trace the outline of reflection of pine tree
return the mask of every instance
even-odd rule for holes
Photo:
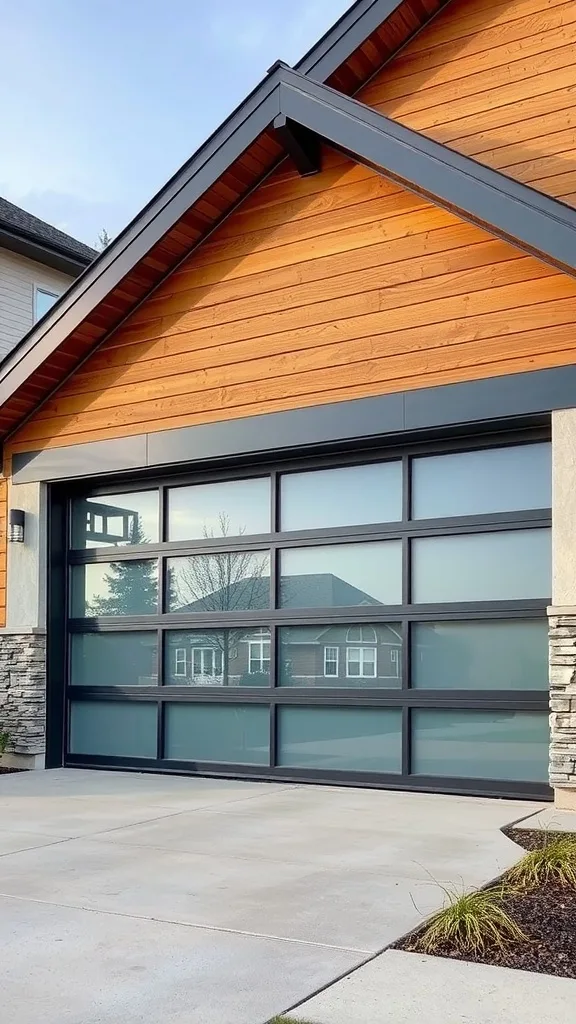
[[[158,565],[155,559],[111,562],[109,572],[103,577],[109,594],[104,597],[98,597],[92,601],[87,610],[90,616],[111,616],[149,614],[157,611],[158,591]],[[144,544],[148,542],[141,525],[139,515],[135,514],[131,522],[130,544]]]

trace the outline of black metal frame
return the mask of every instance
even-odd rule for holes
[[[50,621],[48,659],[49,690],[48,764],[84,765],[303,781],[331,781],[343,784],[511,796],[530,795],[547,798],[550,792],[545,785],[476,779],[430,778],[410,775],[410,719],[413,708],[490,709],[546,712],[548,705],[547,691],[519,691],[419,690],[410,688],[410,632],[414,621],[544,617],[547,600],[417,605],[410,604],[410,543],[412,538],[550,527],[550,509],[436,520],[410,520],[410,461],[414,456],[490,448],[549,439],[549,428],[536,429],[416,444],[402,448],[358,450],[349,455],[305,457],[249,467],[244,463],[231,468],[158,477],[126,476],[90,488],[86,481],[53,486],[51,496],[51,524]],[[270,609],[258,611],[184,614],[168,613],[107,619],[66,619],[66,577],[73,565],[137,559],[145,555],[160,560],[159,610],[163,607],[164,558],[175,556],[231,550],[271,550],[271,593],[277,592],[277,550],[335,542],[349,542],[402,539],[403,604],[395,606],[359,606],[350,608]],[[164,536],[166,490],[169,486],[260,476],[271,477],[271,535],[230,538],[72,551],[67,548],[70,531],[69,505],[74,497],[149,488],[159,490],[160,537]],[[276,765],[277,708],[286,705],[392,708],[402,709],[403,757],[401,774],[390,775],[364,772],[285,768]],[[401,687],[391,689],[323,687],[319,689],[277,686],[277,629],[284,625],[378,623],[400,622],[403,634]],[[403,461],[403,506],[401,522],[288,533],[278,533],[278,475],[282,473],[387,460]],[[270,765],[264,766],[171,761],[163,758],[163,722],[165,702],[263,704],[270,707]],[[268,626],[271,632],[271,687],[222,688],[161,685],[165,631],[170,629],[227,628]],[[158,703],[158,757],[154,760],[65,754],[65,705],[67,700],[131,700]],[[128,631],[134,628],[156,632],[159,664],[158,687],[69,687],[66,695],[63,684],[69,663],[67,633]]]

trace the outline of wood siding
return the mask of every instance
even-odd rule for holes
[[[422,31],[356,97],[390,117],[539,190],[576,206],[576,3],[572,0],[454,0]]]
[[[15,435],[10,449],[20,451],[212,421],[573,362],[573,325],[576,320],[576,281],[342,157],[329,152],[322,174],[304,179],[281,168],[103,344]]]

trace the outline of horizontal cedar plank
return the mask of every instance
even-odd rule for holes
[[[375,101],[383,112],[396,119],[403,119],[409,114],[424,111],[433,112],[442,118],[442,108],[449,104],[441,123],[494,105],[489,94],[498,89],[498,98],[504,93],[501,105],[507,102],[513,102],[516,98],[536,94],[533,80],[561,69],[566,69],[573,65],[576,30],[574,40],[537,58],[533,56],[494,68],[487,74],[483,68],[475,74],[464,77],[456,75],[454,81],[437,87],[429,86],[410,95],[394,99],[387,94]],[[540,90],[549,92],[553,87]]]
[[[570,87],[555,90],[545,94],[527,98],[515,103],[509,104],[438,126],[428,131],[429,135],[437,141],[459,148],[458,139],[473,134],[487,133],[486,140],[488,144],[485,148],[490,148],[492,133],[499,127],[517,124],[521,120],[537,117],[542,117],[576,104],[576,87]],[[409,127],[413,127],[411,119]]]
[[[374,171],[364,168],[368,173],[359,180],[336,187],[326,187],[314,195],[306,195],[255,210],[249,210],[242,207],[224,222],[213,237],[214,241],[242,236],[253,231],[285,224],[289,221],[295,223],[320,214],[329,214],[336,210],[377,199],[398,195],[405,191],[400,185],[385,178]],[[321,186],[323,174],[315,176]]]
[[[511,255],[518,250],[492,238],[474,226],[459,222],[449,226],[396,239],[393,246],[383,242],[269,270],[238,278],[231,276],[220,282],[197,286],[195,274],[191,270],[188,277],[181,279],[181,287],[176,291],[174,279],[167,283],[165,293],[150,298],[106,343],[106,347],[122,342],[122,338],[150,320],[194,308],[212,310],[218,307],[218,314],[207,312],[207,316],[222,317],[222,322],[237,317],[228,313],[226,306],[233,303],[241,311],[252,311],[252,303],[258,301],[263,312],[287,305],[300,305],[320,283],[325,289],[338,288],[338,283],[330,284],[333,278],[344,278],[342,286],[346,287],[347,276],[358,271],[386,273],[386,279],[393,283],[430,276],[456,268],[458,258],[475,266],[474,256],[457,256],[462,249],[474,251],[478,248],[496,254],[505,250]],[[444,271],[435,269],[444,266],[444,261],[449,261]],[[485,261],[479,254],[479,265]]]
[[[542,157],[551,156],[576,148],[576,125],[557,132],[552,132],[541,138],[539,143],[540,151],[535,153],[533,144],[521,143],[514,142],[510,144],[481,152],[482,162],[497,168],[509,166],[515,163],[525,160],[530,156]]]
[[[554,31],[573,24],[576,14],[572,0],[567,0],[552,10],[548,10],[510,21],[506,24],[481,28],[464,38],[458,38],[436,46],[416,49],[416,39],[400,54],[394,58],[394,63],[385,68],[369,87],[374,90],[381,76],[384,84],[383,95],[385,95],[385,82],[389,74],[395,78],[407,77],[416,73],[428,71],[476,55],[480,66],[482,59],[479,55],[505,44],[510,44],[533,38],[549,31]],[[362,101],[362,90],[356,97]],[[371,96],[370,105],[374,105],[375,99]],[[423,42],[425,33],[419,34]],[[450,14],[450,4],[446,12]]]
[[[226,259],[206,266],[200,266],[194,259],[194,280],[197,287],[217,283],[232,277],[240,278],[330,256],[373,245],[380,242],[400,239],[426,232],[432,232],[438,228],[451,227],[458,223],[456,216],[438,208],[429,207],[425,210],[363,224],[344,230],[335,231],[283,245],[263,252],[248,252],[245,256]]]
[[[315,394],[300,397],[296,401],[293,395],[270,401],[260,400],[226,410],[226,420],[298,408],[303,408],[369,396],[488,377],[574,363],[573,348],[571,344],[567,350],[560,350],[529,357],[527,366],[526,357],[505,360],[485,365],[465,372],[444,368],[441,373],[427,374],[389,383],[385,388],[380,382],[367,382],[358,387],[326,389]],[[149,422],[107,425],[84,430],[69,431],[69,421],[65,418],[61,433],[54,429],[39,443],[15,439],[10,450],[14,453],[30,451],[31,447],[46,450],[72,444],[79,444],[116,437],[132,436],[152,427]],[[194,414],[189,412],[164,418],[153,428],[164,430],[223,420],[222,410],[218,409],[208,413]]]
[[[548,177],[533,179],[532,184],[537,190],[560,197],[576,190],[576,166],[572,169],[563,173],[553,175]]]
[[[454,59],[433,67],[427,66],[425,70],[404,76],[398,76],[396,59],[362,90],[358,97],[364,103],[370,106],[377,102],[388,101],[421,93],[426,97],[427,91],[436,96],[440,87],[461,81],[463,88],[468,88],[470,79],[475,79],[492,69],[520,63],[529,67],[539,66],[540,55],[565,45],[567,41],[567,28],[563,26],[545,32],[535,33],[523,39],[501,45],[495,45],[483,52],[481,63],[483,69],[479,71],[479,57],[475,54],[465,58],[458,54]],[[531,65],[530,58],[535,58]]]
[[[511,285],[382,312],[344,319],[328,325],[284,335],[286,346],[285,352],[290,352],[289,344],[302,344],[305,336],[317,349],[346,341],[351,352],[350,342],[396,330],[400,331],[467,317],[480,316],[494,311],[528,306],[536,291],[531,281],[520,285]],[[152,422],[166,412],[166,401],[181,405],[188,400],[194,405],[207,390],[220,390],[224,374],[221,368],[207,368],[201,371],[164,378],[160,377],[130,389],[131,405],[122,404],[126,397],[125,387],[109,388],[102,392],[91,392],[88,398],[84,395],[62,398],[58,395],[44,405],[34,419],[23,427],[23,434],[27,439],[36,435],[42,420],[50,420],[67,415],[90,421],[95,426],[99,426],[98,418],[104,409],[115,409],[107,415],[115,417],[130,409],[132,416],[149,416]],[[541,303],[574,296],[575,289],[572,281],[560,275],[539,281],[538,292]],[[273,377],[270,360],[265,356],[262,364],[262,375]],[[228,373],[247,373],[246,364],[228,368]],[[268,383],[272,388],[275,382],[269,379]]]
[[[321,173],[298,178],[285,183],[278,183],[273,189],[260,187],[250,194],[222,226],[239,218],[246,218],[255,211],[266,209],[296,200],[302,200],[308,197],[312,198],[328,189],[337,188],[368,180],[374,176],[374,170],[363,165],[346,160],[336,167],[323,168]]]
[[[401,101],[373,104],[376,109],[418,131],[425,131],[429,133],[431,129],[450,125],[480,114],[491,115],[498,109],[517,104],[528,98],[533,101],[540,97],[561,90],[576,89],[576,62],[552,71],[545,75],[536,74],[531,78],[505,85],[493,90],[489,87],[486,91],[435,106],[427,106],[412,113],[403,114]]]
[[[498,28],[514,21],[538,15],[543,12],[553,12],[554,8],[562,5],[565,0],[517,0],[512,4],[507,0],[494,0],[488,8],[477,8],[475,4],[469,5],[456,17],[450,10],[450,5],[436,19],[414,38],[410,44],[410,51],[414,53],[455,40],[464,38],[479,30],[481,31],[488,25],[492,28]]]
[[[457,329],[453,320],[441,325],[435,324],[416,329],[409,328],[355,339],[353,344],[347,341],[321,346],[311,346],[296,353],[292,352],[273,355],[269,350],[261,358],[226,364],[218,373],[211,372],[216,364],[211,359],[196,371],[201,386],[195,387],[194,392],[241,383],[253,382],[258,386],[267,379],[289,376],[296,370],[314,372],[330,365],[345,365],[376,356],[389,356],[455,345],[467,340],[479,343],[484,340],[496,338],[506,347],[508,334],[530,334],[537,350],[537,331],[545,332],[547,345],[558,339],[573,337],[576,320],[576,299],[563,301],[558,309],[556,303],[545,303],[537,308],[537,315],[530,317],[533,307],[526,307],[521,316],[507,319],[500,310],[497,314],[459,319]],[[94,404],[85,397],[76,395],[76,402],[69,401],[67,395],[54,402],[48,418],[80,412],[85,408],[94,411]],[[143,395],[143,399],[163,397],[165,389],[161,392],[152,384]],[[131,376],[131,367],[126,377],[117,375],[118,391],[133,383]],[[178,381],[173,381],[174,394],[179,395],[183,389]],[[181,369],[186,372],[191,364],[185,359]],[[101,407],[112,408],[118,406],[118,401]],[[150,375],[148,379],[154,382],[159,378]],[[166,375],[162,376],[162,383],[166,382]]]
[[[276,352],[295,351],[309,344],[305,335],[290,335],[289,349],[282,333],[279,339],[273,331],[265,335],[266,340],[264,344],[251,338],[247,341],[236,341],[228,336],[223,343],[208,349],[204,332],[195,332],[194,336],[175,336],[170,340],[154,341],[99,351],[85,366],[83,371],[76,374],[59,390],[59,397],[104,389],[120,381],[124,384],[147,380],[155,380],[160,376],[203,368],[207,365],[224,365],[253,357],[255,348],[259,351]],[[504,265],[489,266],[483,274],[461,272],[431,278],[427,282],[416,280],[414,285],[387,289],[385,297],[379,303],[371,303],[378,310],[378,305],[390,309],[451,295],[464,294],[491,286],[502,286],[511,279]],[[305,326],[312,316],[307,307],[303,307],[306,316],[291,329]],[[525,280],[530,276],[520,270],[515,280]],[[362,312],[362,306],[353,304],[355,317]],[[317,311],[316,318],[323,316],[322,311]],[[524,262],[517,259],[516,264]]]
[[[345,390],[372,388],[377,384],[385,385],[380,393],[386,393],[392,380],[400,381],[403,388],[412,376],[435,373],[441,380],[446,371],[492,363],[512,354],[517,359],[521,357],[531,364],[544,354],[550,361],[551,353],[545,352],[546,340],[540,343],[541,335],[528,332],[531,337],[512,348],[508,338],[505,349],[501,338],[491,339],[480,345],[475,341],[455,343],[449,346],[441,345],[434,349],[407,352],[397,355],[376,356],[359,362],[334,366],[324,366],[311,374],[309,370],[293,373],[289,376],[244,384],[222,386],[203,392],[196,391],[179,397],[155,399],[144,404],[116,406],[106,414],[89,412],[83,416],[62,416],[53,418],[51,434],[56,434],[66,421],[68,426],[101,427],[104,417],[112,430],[130,423],[153,422],[155,429],[162,429],[161,420],[180,414],[221,414],[257,403],[281,402],[289,394],[294,400],[310,394],[317,396],[343,386],[343,377],[346,381]],[[574,360],[572,331],[568,328],[560,345],[565,346],[570,360]],[[559,341],[554,339],[553,356],[557,356]],[[141,420],[144,410],[150,418],[146,421]],[[460,379],[469,379],[465,371]]]
[[[244,340],[265,339],[287,331],[302,330],[308,327],[334,323],[348,316],[352,307],[356,316],[416,303],[423,304],[436,299],[514,283],[558,276],[556,271],[531,257],[526,257],[486,267],[461,270],[425,282],[421,280],[390,286],[381,280],[374,290],[362,289],[362,280],[358,281],[353,300],[347,294],[325,300],[319,294],[315,302],[301,305],[285,310],[281,309],[219,325],[199,326],[195,324],[194,313],[163,319],[160,333],[151,337],[163,338],[185,336],[187,345],[192,349],[205,348]],[[576,296],[576,281],[572,291]]]
[[[358,251],[367,255],[358,268],[333,276],[322,275],[320,266],[318,278],[286,288],[277,289],[262,291],[256,286],[247,295],[222,301],[215,295],[212,302],[197,302],[197,290],[193,289],[164,297],[159,303],[155,299],[152,319],[188,313],[193,329],[239,320],[250,316],[274,313],[322,300],[329,300],[378,287],[387,287],[415,280],[425,280],[438,275],[502,262],[509,259],[520,259],[522,254],[504,242],[493,240],[474,244],[444,252],[387,262],[392,255],[389,245],[379,246],[379,253],[372,253],[372,249]],[[123,328],[110,340],[110,345],[122,343]],[[146,323],[145,309],[136,322]],[[382,263],[375,262],[379,255]]]
[[[542,135],[543,127],[541,114],[534,117],[524,119],[516,124],[506,125],[492,130],[486,137],[482,134],[475,134],[457,139],[458,150],[463,153],[484,160],[483,154],[510,144],[517,144],[521,142],[531,143],[531,149],[539,148],[544,154],[546,143],[546,135]],[[576,104],[568,107],[555,110],[546,116],[546,131],[553,135],[572,128],[576,127]],[[567,102],[571,102],[569,96]]]
[[[195,266],[203,266],[231,258],[264,251],[293,242],[317,237],[322,234],[330,234],[337,230],[352,228],[386,218],[392,218],[429,207],[429,202],[411,193],[396,191],[383,197],[355,203],[333,211],[329,210],[296,221],[292,220],[270,228],[265,226],[260,229],[255,222],[250,231],[236,237],[219,239],[218,232],[197,251],[194,260]]]
[[[574,150],[568,150],[568,152],[522,161],[516,164],[507,164],[505,168],[506,174],[514,178],[527,182],[534,180],[544,175],[551,176],[564,173],[574,166]]]

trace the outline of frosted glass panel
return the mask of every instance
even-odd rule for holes
[[[412,541],[413,603],[462,602],[549,598],[551,593],[551,537],[549,529],[528,529],[514,531],[419,538]]]
[[[402,684],[402,626],[397,623],[389,624],[381,623],[367,624],[363,623],[281,627],[279,631],[279,685],[292,687],[379,688],[400,688]]]
[[[130,686],[157,685],[157,632],[108,632],[100,633],[72,634],[71,639],[71,671],[70,684],[76,686]]]
[[[349,526],[362,524],[391,522],[402,519],[402,467],[399,461],[283,475],[281,479],[280,505],[281,511],[281,529],[285,531]]]
[[[412,673],[412,685],[418,688],[500,690],[548,690],[548,632],[546,620],[502,620],[495,621],[418,623],[413,626]]]
[[[164,685],[187,686],[207,686],[221,688],[254,686],[265,687],[270,686],[271,640],[269,628],[257,626],[251,629],[199,630],[187,630],[169,631],[165,633],[165,662]]]
[[[270,604],[270,557],[268,552],[231,552],[171,558],[167,560],[167,611],[181,613],[220,612],[268,608]]]
[[[269,477],[255,479],[210,483],[170,489],[168,493],[168,541],[214,538],[263,533],[269,533],[271,528],[270,515],[271,506]]]
[[[520,510],[547,508],[551,507],[551,446],[549,442],[529,445],[516,446],[414,459],[412,475],[412,518],[435,518],[484,514]]]
[[[159,491],[149,491],[102,495],[74,500],[72,508],[72,548],[96,548],[110,546],[128,546],[136,544],[155,543],[159,540]]]
[[[185,704],[179,703],[166,705],[165,734],[165,757],[175,760],[209,761],[245,764],[269,764],[270,713],[267,706],[232,704]]]
[[[280,707],[278,725],[279,732],[278,765],[287,766],[317,768],[327,770],[352,770],[396,773],[401,771],[401,711],[394,709],[319,707]]]
[[[158,589],[158,562],[154,560],[129,560],[125,561],[92,563],[73,566],[71,572],[71,617],[117,616],[151,614],[157,613]]]
[[[549,727],[547,713],[502,711],[419,710],[412,711],[412,773],[439,776],[543,782],[548,780]]]
[[[280,601],[282,607],[328,607],[391,604],[400,604],[402,596],[402,557],[400,540],[368,543],[332,545],[288,549],[280,551],[281,594]]]
[[[104,755],[114,757],[132,757],[155,758],[157,743],[157,707],[155,703],[119,701],[72,701],[70,707],[70,738],[69,749],[71,754]]]

